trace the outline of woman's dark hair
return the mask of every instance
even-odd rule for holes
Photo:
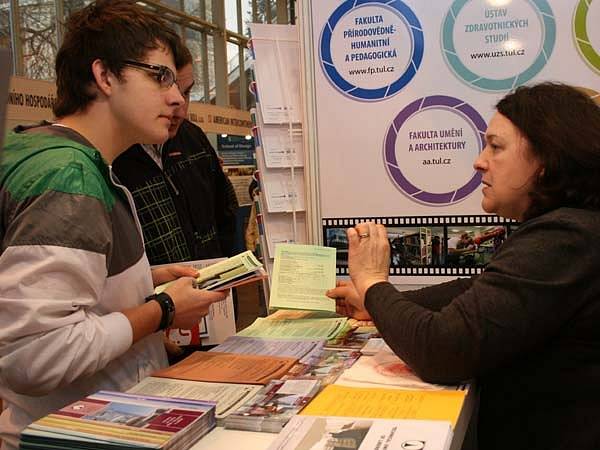
[[[56,70],[57,100],[53,108],[54,115],[59,118],[84,110],[96,97],[96,90],[92,88],[94,79],[91,67],[94,60],[101,59],[113,74],[120,78],[124,65],[124,60],[143,60],[149,51],[164,47],[172,51],[175,62],[184,57],[178,54],[182,46],[179,37],[160,17],[129,0],[98,0],[69,16],[63,43],[56,57]]]
[[[600,206],[600,108],[590,97],[574,87],[562,84],[546,82],[538,85],[520,87],[499,101],[496,107],[498,112],[510,120],[529,141],[531,151],[542,164],[543,170],[535,183],[531,194],[531,204],[524,218],[528,219],[560,207],[567,207],[599,210]]]

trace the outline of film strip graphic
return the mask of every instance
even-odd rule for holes
[[[345,230],[367,220],[386,226],[390,248],[390,276],[469,276],[481,273],[500,245],[519,224],[514,220],[488,215],[455,215],[453,216],[409,216],[326,218],[322,219],[323,237],[324,245],[337,248],[337,257],[336,270],[338,275],[348,275],[348,245]]]

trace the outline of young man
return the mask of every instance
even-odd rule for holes
[[[223,171],[216,153],[202,129],[187,119],[191,91],[194,84],[192,53],[182,44],[176,53],[177,83],[185,101],[175,109],[169,129],[169,140],[162,145],[136,144],[120,155],[113,163],[113,171],[132,194],[144,237],[146,253],[151,264],[164,264],[228,256],[235,254],[235,231],[238,202],[231,183]],[[195,350],[201,350],[202,346],[188,346],[184,351],[168,340],[165,341],[171,364]],[[237,300],[234,289],[234,306],[237,310]]]
[[[169,129],[169,140],[161,145],[135,145],[119,156],[112,166],[119,179],[132,192],[145,240],[145,249],[151,264],[162,264],[227,256],[231,256],[236,252],[234,247],[237,200],[232,185],[222,170],[217,156],[202,129],[187,120],[190,93],[194,83],[192,54],[183,46],[178,53],[180,57],[175,60],[177,71],[177,83],[185,101],[175,109]]]
[[[224,299],[224,295],[193,289],[191,277],[180,278],[162,295],[152,297],[153,285],[194,273],[184,268],[150,272],[129,192],[114,183],[110,162],[135,142],[159,143],[167,139],[172,117],[184,101],[177,87],[174,72],[178,38],[159,18],[131,2],[119,0],[99,0],[69,17],[65,39],[56,59],[57,99],[54,109],[57,123],[28,129],[20,128],[8,136],[0,173],[0,374],[0,397],[5,401],[0,423],[2,449],[17,449],[19,432],[28,424],[47,413],[100,389],[125,390],[167,363],[160,329],[170,326],[189,328],[207,313],[210,303]]]

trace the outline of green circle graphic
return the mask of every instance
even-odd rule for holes
[[[573,29],[576,46],[583,59],[596,71],[600,73],[600,55],[591,45],[587,30],[587,17],[592,0],[580,0],[577,5],[573,18]]]

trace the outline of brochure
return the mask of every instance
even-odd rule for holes
[[[373,355],[377,353],[382,350],[387,350],[392,351],[382,338],[378,337],[371,337],[361,349],[360,352],[364,355]]]
[[[127,392],[129,393],[182,398],[189,399],[211,401],[216,402],[216,409],[215,414],[217,419],[222,419],[253,397],[261,389],[260,385],[226,383],[206,382],[182,380],[154,377],[147,377]]]
[[[236,333],[236,327],[232,295],[229,291],[227,297],[223,301],[214,303],[210,305],[208,315],[201,318],[197,326],[189,329],[168,328],[165,332],[169,340],[180,346],[218,345],[228,337]],[[176,264],[190,266],[201,271],[204,268],[226,260],[225,258],[215,258],[211,259],[180,262]],[[173,264],[166,264],[152,266],[153,269],[168,266]]]
[[[449,449],[453,434],[450,423],[446,421],[406,420],[395,420],[360,418],[348,418],[317,416],[294,416],[267,450],[324,450],[333,449],[356,450],[375,450],[384,449],[445,450]]]
[[[34,422],[22,432],[20,448],[25,450],[45,448],[78,449],[84,448],[105,449],[119,449],[142,448],[184,450],[215,427],[215,403],[211,402],[106,391],[99,392],[69,405]]]
[[[363,388],[349,387],[333,384],[325,387],[319,395],[300,413],[304,415],[402,419],[433,420],[443,420],[450,421],[455,427],[467,393],[465,390],[449,391],[412,390],[373,388]]]
[[[336,338],[329,341],[326,346],[327,348],[338,349],[349,349],[362,351],[363,348],[371,338],[380,336],[377,330],[374,326],[364,326],[354,327],[354,325],[349,319],[348,324],[348,329],[346,333],[340,333]]]
[[[280,356],[293,357],[299,359],[301,363],[308,361],[322,354],[324,344],[326,340],[300,340],[270,339],[235,335],[227,338],[227,340],[209,351],[228,353],[247,354]]]
[[[152,376],[195,381],[253,384],[267,384],[270,380],[279,378],[286,374],[293,365],[297,362],[297,358],[270,356],[224,353],[216,352],[196,352],[174,365],[155,372]]]
[[[274,309],[292,309],[326,311],[332,314],[336,313],[336,301],[324,295],[326,291],[335,287],[336,283],[336,248],[309,245],[291,244],[279,244],[276,248],[271,284],[269,308]]]
[[[292,367],[284,379],[317,379],[321,381],[322,387],[335,382],[343,371],[353,365],[357,359],[361,356],[361,352],[350,350],[339,350],[323,349],[320,354],[300,361],[299,363]]]
[[[199,289],[214,290],[225,290],[237,286],[264,279],[267,273],[262,269],[262,264],[250,250],[244,252],[208,266],[202,267],[199,275],[196,279],[196,287]],[[156,286],[155,293],[163,292],[172,282]]]
[[[253,431],[271,432],[278,433],[292,417],[298,413],[317,394],[321,383],[317,380],[273,380],[264,387],[253,399],[231,414],[224,421],[225,429],[239,429]]]
[[[419,378],[405,362],[391,351],[389,348],[381,350],[372,356],[363,356],[351,367],[340,376],[337,383],[344,385],[361,387],[361,384],[378,385],[382,387],[387,387],[394,386],[403,389],[436,390],[457,390],[464,389],[464,385],[444,385],[428,383]]]
[[[341,333],[347,332],[347,318],[343,317],[335,318],[309,319],[282,319],[258,318],[248,327],[238,332],[238,336],[243,336],[282,339],[324,339],[329,340],[334,339]]]

